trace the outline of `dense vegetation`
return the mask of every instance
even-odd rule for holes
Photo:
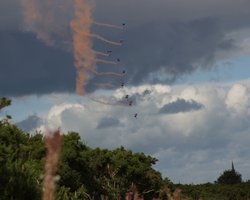
[[[59,168],[58,195],[58,199],[68,199],[69,196],[75,196],[77,200],[82,196],[89,196],[97,198],[103,195],[108,195],[114,199],[121,195],[124,196],[129,190],[132,182],[137,186],[137,190],[141,193],[145,193],[149,190],[157,191],[162,187],[163,181],[160,173],[154,170],[152,166],[157,160],[142,153],[134,153],[121,147],[114,150],[101,149],[97,148],[93,149],[84,144],[77,133],[72,132],[65,135],[61,155],[61,160]],[[23,132],[13,125],[6,122],[1,122],[0,127],[0,177],[1,181],[0,186],[1,199],[40,199],[41,193],[43,168],[45,153],[45,148],[43,143],[41,134],[30,135]]]
[[[163,179],[160,173],[152,168],[157,160],[154,158],[143,153],[135,153],[122,147],[112,150],[88,147],[81,138],[78,133],[70,132],[64,136],[58,175],[57,199],[67,200],[80,199],[101,199],[101,197],[107,196],[111,199],[125,198],[126,193],[133,190],[132,183],[137,187],[133,188],[146,199],[151,199],[154,197],[161,197],[161,199],[170,199],[168,194],[173,193],[175,188],[181,188],[183,196],[188,197],[188,199],[219,200],[245,200],[250,199],[250,182],[241,183],[241,177],[238,172],[230,170],[226,170],[218,179],[216,183],[211,183],[200,185],[173,185],[167,178]],[[25,133],[10,122],[10,117],[6,115],[6,118],[0,120],[0,200],[23,199],[41,199],[43,176],[43,169],[46,151],[43,140],[43,137],[41,133],[31,134]],[[12,104],[10,100],[5,98],[0,100],[0,110],[6,106]],[[224,182],[228,180],[232,182]]]
[[[169,184],[169,180],[163,180],[160,173],[153,169],[152,166],[158,160],[143,153],[135,153],[122,147],[112,150],[88,147],[81,139],[78,133],[70,132],[64,136],[64,142],[62,148],[60,164],[58,173],[60,178],[58,182],[58,199],[86,199],[90,197],[97,199],[102,195],[107,195],[112,199],[117,199],[118,196],[124,197],[126,193],[130,190],[131,184],[135,184],[139,193],[145,193],[145,197],[151,199],[155,191],[159,191],[162,187],[164,183]],[[37,133],[32,135],[24,132],[9,122],[8,117],[0,121],[0,199],[41,199],[44,160],[46,151],[43,141],[43,134]]]
[[[244,182],[246,183],[236,184],[215,184],[209,183],[197,185],[179,185],[179,186],[182,190],[183,195],[190,197],[190,199],[195,200],[200,200],[198,199],[207,200],[250,200],[250,182]]]

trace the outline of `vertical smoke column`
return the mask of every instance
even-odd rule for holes
[[[75,63],[75,66],[77,70],[76,89],[76,93],[79,95],[84,95],[85,93],[84,89],[84,85],[88,78],[88,73],[96,71],[95,61],[95,54],[93,50],[92,49],[93,45],[91,40],[89,36],[91,35],[91,27],[93,22],[92,18],[92,14],[91,12],[94,5],[89,2],[87,1],[89,0],[74,0],[74,9],[75,19],[71,21],[70,25],[73,31],[73,43]]]
[[[56,179],[56,174],[58,166],[58,161],[59,161],[61,145],[63,140],[63,135],[61,135],[59,130],[57,130],[57,131],[49,133],[49,134],[45,136],[44,140],[47,150],[45,165],[45,175],[43,185],[43,200],[53,200],[55,199]]]

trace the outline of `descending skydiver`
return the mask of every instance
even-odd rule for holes
[[[107,50],[107,53],[109,57],[112,56],[112,51],[111,50]]]

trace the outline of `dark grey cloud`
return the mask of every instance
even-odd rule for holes
[[[164,20],[146,23],[127,31],[124,35],[125,42],[124,47],[117,49],[117,53],[121,55],[122,64],[124,65],[127,70],[127,81],[131,84],[138,84],[149,81],[150,79],[155,83],[163,81],[169,83],[173,82],[176,78],[200,68],[209,69],[215,61],[215,56],[218,51],[225,50],[229,50],[234,48],[233,40],[229,40],[225,38],[226,32],[220,28],[220,25],[217,18],[205,18],[187,22],[168,22]],[[157,72],[161,72],[160,76]]]
[[[127,22],[127,30],[118,36],[109,30],[111,34],[104,32],[103,29],[96,29],[100,33],[105,33],[108,37],[116,39],[121,36],[124,40],[124,46],[120,48],[115,48],[115,57],[121,57],[122,63],[122,67],[126,68],[128,73],[126,79],[129,84],[139,84],[145,82],[158,82],[171,83],[181,76],[188,74],[197,69],[209,69],[215,61],[216,54],[221,51],[233,50],[235,47],[234,39],[226,37],[228,33],[250,25],[246,20],[250,14],[245,6],[250,5],[250,1],[242,0],[236,2],[231,0],[227,1],[223,0],[217,1],[201,2],[197,0],[182,1],[166,1],[162,0],[156,1],[141,0],[135,1],[129,0],[125,2],[121,0],[116,1],[110,0],[104,1],[97,1],[95,16],[97,20],[119,23],[120,22]],[[113,82],[117,85],[117,79],[108,77],[96,77],[93,81]],[[105,67],[99,65],[101,70]],[[97,44],[95,48],[101,48]]]
[[[21,16],[21,12],[19,4],[20,1],[18,0],[10,0],[12,1],[6,0],[1,0],[0,5],[0,31],[3,30],[17,30],[20,26],[21,21],[22,23]]]
[[[195,111],[199,110],[203,108],[203,106],[202,104],[197,102],[193,100],[189,100],[181,99],[178,98],[176,101],[169,103],[163,106],[159,111],[160,114],[173,114],[182,112],[186,112]]]
[[[0,96],[11,95],[17,96],[29,94],[42,94],[59,91],[64,92],[74,91],[75,83],[75,68],[73,64],[73,59],[72,55],[62,50],[50,47],[47,46],[40,41],[32,34],[25,33],[14,31],[0,31]]]
[[[15,125],[24,131],[29,132],[41,125],[43,122],[43,120],[39,117],[36,115],[31,115],[29,116],[25,119],[19,122],[15,123]]]
[[[116,21],[117,23],[120,21],[126,21],[136,26],[143,23],[151,21],[157,21],[163,19],[170,22],[173,21],[192,21],[192,20],[210,17],[214,17],[219,19],[228,27],[232,27],[241,26],[244,24],[249,26],[248,20],[244,17],[249,16],[249,12],[248,7],[250,4],[249,0],[241,0],[237,1],[231,0],[210,0],[205,2],[198,0],[167,0],[169,1],[161,0],[154,1],[148,0],[136,0],[138,1],[130,0],[125,1],[121,0],[108,0],[104,1],[100,0],[96,0],[95,18],[98,20],[109,21]]]
[[[229,38],[228,33],[250,27],[248,20],[250,16],[249,9],[250,1],[246,0],[235,1],[231,0],[226,0],[203,2],[196,0],[167,1],[163,0],[155,1],[143,0],[133,1],[113,0],[101,1],[97,0],[94,12],[94,17],[96,21],[118,24],[126,22],[127,26],[124,31],[101,27],[93,26],[93,31],[112,40],[124,39],[124,45],[120,47],[115,47],[94,39],[94,49],[102,51],[113,50],[113,55],[109,60],[121,59],[121,63],[117,66],[113,66],[97,63],[98,71],[111,71],[119,73],[124,69],[128,72],[125,77],[101,76],[91,76],[86,86],[88,92],[97,89],[96,83],[110,83],[119,88],[122,81],[127,85],[137,85],[143,83],[172,83],[178,78],[199,69],[209,69],[216,61],[218,52],[233,50],[237,47],[234,38]],[[15,1],[10,4],[5,0],[0,2],[1,10],[11,10],[12,15],[8,14],[0,28],[0,95],[8,95],[43,94],[52,92],[73,92],[75,85],[75,73],[72,49],[69,44],[72,40],[69,23],[72,18],[72,5],[66,0],[60,2],[64,9],[51,8],[54,19],[44,27],[43,20],[31,28],[24,27],[20,28],[20,5]],[[47,46],[38,40],[40,29],[43,35],[48,35],[56,47]],[[8,24],[14,24],[16,31],[9,32]],[[31,30],[35,35],[25,32],[19,30]],[[39,11],[47,13],[42,6]],[[55,2],[51,5],[59,6]]]
[[[119,120],[115,118],[105,117],[106,118],[102,118],[99,122],[96,128],[99,129],[114,127],[118,127],[123,126]]]

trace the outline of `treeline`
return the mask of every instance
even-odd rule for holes
[[[196,200],[250,200],[250,181],[238,184],[216,184],[209,183],[197,185],[178,185],[182,190],[183,195],[185,195],[189,197],[189,199]]]
[[[72,132],[65,135],[62,148],[58,173],[57,199],[99,199],[106,196],[110,199],[124,199],[126,194],[131,191],[131,184],[133,184],[137,193],[143,195],[145,199],[152,199],[155,194],[160,192],[164,185],[169,185],[172,183],[167,179],[162,179],[161,174],[152,168],[157,160],[154,158],[143,153],[135,153],[122,147],[112,150],[88,147],[81,139],[78,133]],[[43,135],[38,133],[31,135],[22,131],[14,125],[10,124],[8,120],[1,120],[0,126],[0,199],[41,199],[43,176],[43,169],[46,151],[43,141]]]

